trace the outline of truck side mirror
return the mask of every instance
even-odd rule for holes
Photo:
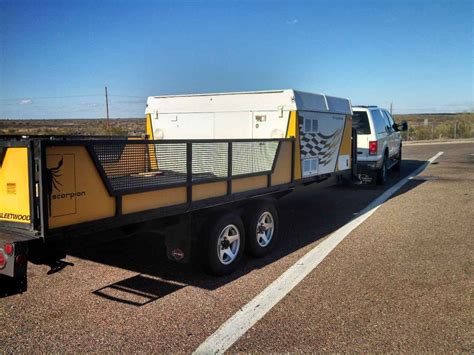
[[[407,121],[402,121],[400,125],[399,126],[399,130],[403,131],[407,131],[408,130],[408,126]]]

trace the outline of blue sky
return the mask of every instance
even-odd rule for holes
[[[224,1],[80,0],[0,0],[0,118],[92,118],[105,116],[103,92],[105,84],[109,88],[111,117],[143,117],[146,97],[152,95],[293,88],[351,98],[353,104],[376,104],[387,107],[393,101],[395,113],[418,112],[444,112],[472,110],[474,106],[473,91],[473,23],[474,15],[472,1],[256,1]]]

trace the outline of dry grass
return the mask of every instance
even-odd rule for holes
[[[404,140],[422,140],[441,139],[464,138],[474,138],[474,113],[458,113],[456,114],[429,114],[395,115],[395,120],[399,122],[404,120],[408,122],[409,128],[409,132],[404,132]]]
[[[111,119],[107,129],[104,119],[62,119],[22,120],[0,120],[0,134],[17,135],[140,135],[145,133],[145,118],[131,118],[127,119]]]

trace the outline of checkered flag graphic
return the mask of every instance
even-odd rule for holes
[[[318,157],[320,165],[326,165],[330,163],[338,147],[338,145],[342,131],[342,129],[338,129],[333,133],[329,135],[325,135],[321,133],[304,133],[301,137],[300,141],[301,149],[301,155],[303,159],[307,158]]]

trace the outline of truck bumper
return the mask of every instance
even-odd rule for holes
[[[381,168],[381,167],[383,160],[363,161],[359,161],[358,159],[357,164],[357,173],[360,174],[368,174],[373,172]]]

